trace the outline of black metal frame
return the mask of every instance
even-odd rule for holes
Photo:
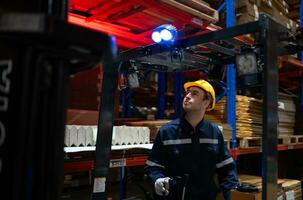
[[[2,79],[0,83],[0,166],[1,198],[14,200],[29,199],[41,199],[48,200],[59,199],[63,177],[63,173],[65,118],[67,105],[68,83],[68,78],[70,74],[93,67],[102,62],[104,75],[100,106],[101,110],[98,130],[94,179],[107,176],[112,132],[114,108],[115,103],[114,93],[117,83],[117,71],[114,65],[117,49],[116,45],[110,36],[94,31],[68,24],[60,14],[58,5],[63,3],[56,0],[56,4],[49,6],[59,13],[54,14],[29,10],[17,9],[15,13],[1,13],[0,18],[0,70]],[[38,2],[31,1],[33,7],[48,8],[39,4]],[[95,186],[96,191],[102,190],[102,185]],[[9,1],[3,1],[0,5],[4,5]],[[16,1],[11,3],[24,3]]]
[[[172,45],[166,46],[158,44],[155,44],[140,48],[132,49],[121,53],[119,58],[121,62],[127,61],[132,59],[168,51],[172,49],[182,49],[195,45],[229,39],[238,36],[246,34],[255,33],[259,39],[257,44],[261,50],[261,59],[264,64],[263,79],[264,90],[263,93],[263,120],[262,159],[263,163],[262,174],[263,179],[262,183],[263,187],[262,192],[262,199],[277,199],[277,122],[278,124],[277,107],[278,78],[277,55],[287,54],[287,50],[285,50],[280,41],[280,37],[287,35],[288,31],[286,28],[274,21],[266,15],[261,15],[259,21],[249,23],[212,32],[202,35],[179,40]],[[228,59],[229,62],[236,60],[234,59]]]

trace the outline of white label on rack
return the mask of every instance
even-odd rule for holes
[[[294,190],[290,190],[290,191],[285,192],[286,200],[295,200],[295,195]]]
[[[193,17],[192,20],[193,23],[203,26],[203,21],[200,19]]]
[[[97,177],[95,178],[94,179],[94,183],[93,192],[96,193],[105,192],[105,184],[106,178],[104,177]]]
[[[125,167],[126,165],[126,159],[113,159],[111,160],[110,161],[110,168],[121,167]]]
[[[283,109],[284,111],[285,107],[285,104],[282,102],[278,102],[278,108]]]

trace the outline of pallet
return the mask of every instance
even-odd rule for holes
[[[282,135],[278,136],[278,144],[283,144],[287,145],[292,144],[291,141],[290,135]]]
[[[302,144],[303,142],[303,135],[291,135],[290,138],[292,144]]]
[[[278,144],[284,144],[288,145],[293,144],[302,144],[303,142],[303,135],[282,135],[284,136],[279,136],[278,140]]]
[[[262,145],[262,137],[245,137],[241,138],[237,138],[238,147],[241,148],[246,148],[261,147]],[[293,144],[302,144],[303,142],[303,135],[282,135],[278,137],[278,144],[290,145]]]
[[[262,137],[245,137],[241,138],[237,138],[238,147],[241,148],[251,148],[260,147],[262,144]]]
[[[197,0],[193,0],[187,1],[181,0],[177,1],[173,0],[160,0],[160,2],[176,8],[192,15],[208,21],[214,23],[218,22],[219,18],[218,12],[214,9],[208,6],[204,3],[200,2]]]

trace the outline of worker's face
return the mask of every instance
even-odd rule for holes
[[[187,91],[183,100],[183,108],[185,112],[192,111],[205,111],[208,107],[210,105],[210,101],[209,99],[205,99],[204,95],[206,95],[206,94],[203,90],[198,87],[190,87]]]

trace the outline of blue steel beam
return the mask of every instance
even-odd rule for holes
[[[234,64],[230,64],[226,66],[227,68],[227,121],[230,125],[232,128],[232,149],[236,148],[236,117],[235,119],[236,113],[235,111],[236,107],[236,83],[235,72],[235,68]],[[235,25],[235,1],[233,0],[226,0],[226,28],[231,27]]]
[[[226,6],[226,2],[223,2],[219,7],[217,10],[217,12],[221,12],[225,7]]]

